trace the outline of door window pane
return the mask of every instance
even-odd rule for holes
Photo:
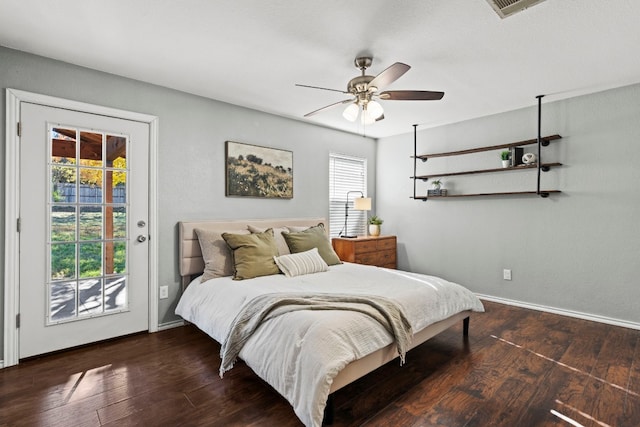
[[[105,176],[106,180],[104,186],[112,191],[107,191],[105,203],[126,203],[126,183],[127,176],[126,172],[113,170],[107,170]]]
[[[52,131],[51,159],[52,163],[59,163],[63,164],[73,162],[75,162],[76,156],[76,129],[53,128]]]
[[[50,266],[51,270],[51,280],[74,279],[76,275],[76,243],[65,243],[63,244],[51,244],[51,264]]]
[[[126,286],[127,276],[120,276],[106,279],[105,288],[105,311],[120,310],[127,308],[127,299]]]
[[[117,239],[121,239],[126,238],[126,207],[122,206],[116,207],[107,207],[107,210],[111,209],[111,217],[105,219],[111,222],[112,238]],[[106,223],[104,227],[109,227]]]
[[[102,141],[103,135],[98,133],[80,132],[80,139],[81,143],[80,148],[80,164],[88,166],[102,167]]]
[[[79,246],[79,278],[96,277],[102,275],[102,248],[103,244],[100,242],[98,243],[81,243]]]
[[[50,146],[51,152],[49,167],[51,187],[49,227],[50,231],[50,279],[47,287],[49,295],[49,322],[69,321],[126,309],[128,297],[126,269],[127,261],[127,160],[128,137],[73,128],[52,126],[50,130]]]
[[[76,206],[66,206],[54,205],[51,209],[51,216],[50,220],[51,228],[51,242],[67,242],[76,240]]]
[[[89,280],[84,280],[79,282],[79,304],[78,309],[80,317],[85,314],[89,315],[103,313],[103,300],[102,279],[91,279]]]
[[[98,205],[89,205],[87,206],[81,206],[80,209],[79,226],[80,240],[101,240],[102,238],[103,217],[102,212],[102,206]]]
[[[102,181],[103,171],[102,169],[86,168],[80,168],[80,198],[79,203],[103,203],[103,193],[102,189],[103,185]]]
[[[75,203],[77,198],[76,196],[77,192],[76,185],[77,171],[75,167],[69,167],[52,165],[51,170],[51,181],[52,185],[51,192],[51,202],[56,203]]]
[[[76,281],[72,281],[68,282],[55,282],[51,284],[50,307],[50,318],[55,321],[65,320],[66,319],[76,317]]]

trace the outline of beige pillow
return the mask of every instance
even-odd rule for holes
[[[319,223],[318,225],[299,232],[293,232],[282,234],[292,254],[307,251],[314,248],[317,248],[320,255],[328,265],[332,265],[341,264],[341,261],[333,249],[325,232],[324,225]]]
[[[200,246],[205,266],[201,281],[204,282],[213,278],[231,276],[234,274],[234,269],[231,251],[229,247],[222,236],[223,231],[215,231],[196,228],[195,230]],[[242,234],[249,234],[249,230],[234,230],[233,233]]]
[[[240,280],[269,275],[279,274],[279,270],[273,258],[279,254],[275,242],[272,229],[267,229],[266,232],[246,235],[240,234],[222,233],[223,238],[232,250],[234,267],[235,272],[233,279]]]
[[[294,254],[282,255],[274,258],[275,261],[280,270],[284,273],[286,277],[294,277],[300,275],[315,273],[320,272],[324,272],[328,270],[328,265],[319,254],[317,248],[310,249],[311,250]]]
[[[276,245],[278,249],[279,255],[283,255],[290,254],[290,251],[286,242],[282,236],[282,232],[288,233],[289,231],[287,227],[277,228],[279,227],[274,227],[273,232]],[[248,228],[251,233],[263,233],[267,228],[256,227],[252,225],[248,225]]]
[[[308,229],[311,227],[305,226],[286,226],[289,232],[300,232]]]

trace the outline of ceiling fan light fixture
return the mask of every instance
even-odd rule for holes
[[[357,119],[359,112],[359,106],[355,103],[353,103],[346,107],[346,108],[343,113],[343,117],[348,120],[352,122],[353,122]]]
[[[382,107],[380,103],[377,102],[372,100],[368,102],[366,110],[373,119],[379,119],[384,113],[383,107]]]
[[[369,125],[375,123],[376,119],[368,110],[367,108],[363,108],[361,116],[361,123],[364,125]]]

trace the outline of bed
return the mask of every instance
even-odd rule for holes
[[[251,321],[261,309],[245,314],[252,301],[259,300],[262,305],[270,296],[334,298],[329,304],[333,304],[335,299],[349,297],[379,301],[392,301],[405,323],[409,325],[410,341],[401,349],[398,334],[369,313],[323,305],[309,309],[294,305],[294,310],[271,315],[245,338],[237,354],[253,371],[287,399],[302,422],[308,426],[320,426],[330,412],[332,393],[392,360],[404,355],[404,351],[411,349],[459,322],[463,322],[465,336],[468,332],[470,313],[485,311],[480,300],[466,288],[437,277],[348,263],[323,263],[322,271],[288,277],[283,274],[269,274],[238,281],[227,275],[230,265],[237,275],[241,271],[239,251],[229,260],[223,250],[233,245],[233,240],[220,241],[222,235],[226,239],[254,234],[265,235],[270,232],[278,237],[276,258],[285,261],[293,256],[283,254],[289,243],[295,249],[295,238],[311,230],[317,232],[325,218],[294,218],[288,219],[185,221],[179,223],[179,266],[182,279],[183,294],[176,308],[176,313],[199,328],[221,344],[221,376],[232,367],[233,361],[226,361],[229,338],[242,315]],[[210,280],[211,264],[216,261],[220,272]],[[314,248],[299,255],[308,254],[318,261],[318,251]],[[325,233],[319,251],[330,241]],[[340,302],[347,307],[355,301]],[[201,246],[205,240],[214,246]],[[283,244],[282,231],[288,233]],[[286,264],[279,264],[284,271]]]

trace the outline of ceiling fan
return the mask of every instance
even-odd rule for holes
[[[410,90],[395,90],[379,92],[381,89],[394,82],[408,71],[411,67],[406,64],[397,62],[387,68],[376,76],[365,75],[366,69],[372,65],[372,57],[357,57],[354,61],[355,66],[360,69],[362,74],[350,80],[346,91],[300,84],[295,86],[332,91],[353,95],[352,97],[326,106],[304,115],[304,117],[308,117],[340,105],[349,104],[342,114],[344,118],[353,122],[360,116],[362,124],[371,124],[384,118],[384,111],[378,100],[398,100],[402,101],[409,100],[441,100],[445,92]]]

